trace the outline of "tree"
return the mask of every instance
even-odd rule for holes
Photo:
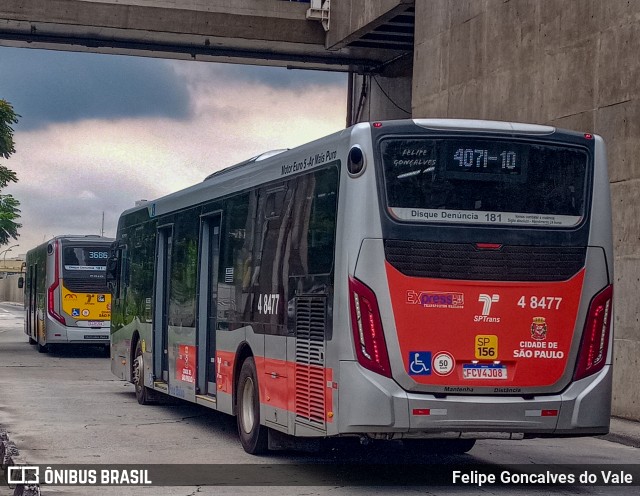
[[[18,235],[18,229],[23,226],[15,221],[20,218],[19,201],[9,194],[0,194],[0,245],[6,244],[10,238],[17,239]],[[12,124],[17,124],[19,116],[15,113],[11,104],[0,98],[0,156],[7,160],[15,151]],[[0,191],[6,187],[9,183],[18,181],[16,173],[3,165],[0,165]]]

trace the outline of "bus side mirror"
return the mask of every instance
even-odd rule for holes
[[[18,288],[21,289],[24,287],[24,277],[20,276],[18,279]]]
[[[117,255],[111,255],[107,261],[106,268],[106,276],[107,284],[114,282],[117,278],[118,268],[118,260]]]

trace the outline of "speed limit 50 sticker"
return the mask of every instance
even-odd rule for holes
[[[451,354],[447,352],[439,352],[434,355],[433,362],[433,371],[437,374],[443,376],[449,375],[453,371],[455,367],[455,360]]]

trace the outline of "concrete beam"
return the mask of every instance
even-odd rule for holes
[[[331,29],[327,34],[327,47],[331,49],[339,49],[360,38],[363,34],[371,32],[414,4],[414,0],[380,0],[373,2],[369,0],[353,0],[349,1],[336,1],[331,3]],[[334,24],[334,19],[340,21]]]
[[[320,22],[306,20],[307,3],[287,2],[275,0],[109,0],[3,0],[0,4],[0,45],[154,56],[203,60],[360,72],[379,65],[389,55],[375,50],[349,48],[329,51],[325,47],[325,33]]]

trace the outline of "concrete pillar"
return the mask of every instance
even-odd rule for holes
[[[367,75],[355,75],[351,74],[352,82],[350,86],[350,99],[348,103],[350,109],[347,125],[351,125],[359,122],[380,120],[403,119],[411,117],[411,77],[387,77],[375,74]]]
[[[620,416],[640,420],[640,307],[636,302],[640,282],[640,163],[637,159],[640,151],[640,63],[636,54],[640,37],[640,3],[620,0],[515,0],[508,2],[489,0],[430,0],[416,2],[416,24],[412,107],[414,115],[438,117],[496,119],[548,124],[601,134],[607,141],[613,208],[615,262],[615,328],[613,413]]]

